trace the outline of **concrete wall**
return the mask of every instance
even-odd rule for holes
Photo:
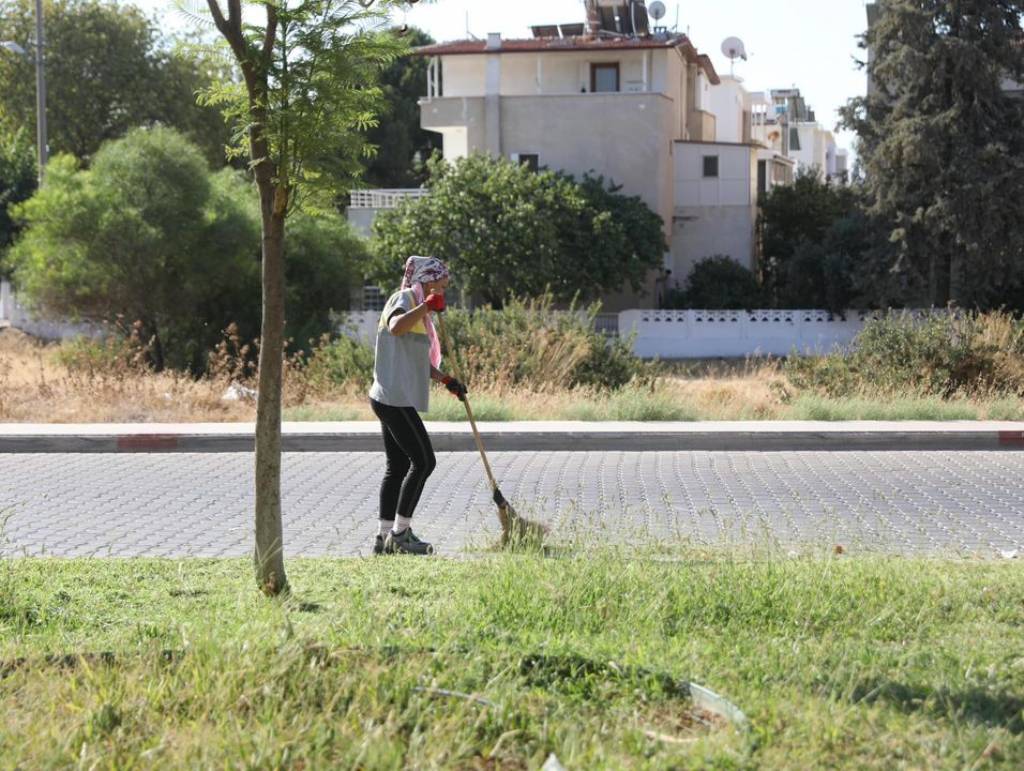
[[[721,85],[710,87],[708,110],[716,116],[716,141],[738,143],[749,141],[749,114],[751,107],[751,98],[739,79],[731,76],[721,76]]]
[[[798,161],[800,171],[816,168],[823,177],[829,172],[829,161],[828,148],[830,140],[834,143],[831,132],[825,131],[818,123],[802,123],[795,125],[799,133],[801,149],[791,151],[791,156]]]
[[[670,95],[675,101],[670,139],[674,140],[686,138],[687,118],[689,107],[689,85],[687,64],[677,50],[663,52],[654,57],[655,86],[660,90]]]
[[[486,152],[486,123],[485,100],[482,96],[474,97],[448,97],[420,100],[421,126],[425,129],[441,133],[443,140],[443,154],[446,159],[453,160],[479,152]]]
[[[678,79],[669,79],[668,61],[670,57],[680,59],[677,51],[666,49],[650,49],[635,51],[606,51],[503,53],[473,54],[441,57],[443,97],[479,97],[487,93],[487,74],[488,60],[500,59],[500,78],[499,93],[503,96],[520,96],[540,94],[572,95],[591,90],[590,65],[594,63],[620,63],[620,88],[622,92],[654,91],[675,97],[678,92]],[[647,89],[643,86],[646,59]]]
[[[486,79],[485,55],[462,55],[462,56],[441,57],[443,97],[480,97],[485,93]]]
[[[78,337],[102,337],[102,331],[99,326],[42,318],[33,313],[19,302],[16,294],[8,281],[2,280],[0,284],[0,328],[11,327],[38,338],[49,341],[72,339]]]
[[[821,310],[775,310],[729,311],[707,310],[669,311],[627,310],[617,314],[617,332],[623,336],[636,332],[634,352],[644,358],[680,359],[695,358],[731,358],[761,355],[788,356],[794,349],[801,354],[827,353],[837,346],[848,346],[873,314],[853,311],[842,318]],[[346,324],[341,331],[372,346],[380,314],[374,310],[348,314]],[[614,323],[615,315],[608,319]]]
[[[501,98],[501,154],[507,158],[514,153],[536,153],[541,165],[580,176],[593,169],[625,187],[625,191],[642,197],[647,204],[665,219],[671,214],[671,172],[670,145],[665,139],[671,129],[674,103],[662,96],[651,94],[578,94],[559,97],[537,96],[505,97]]]
[[[757,150],[753,146],[676,142],[675,147],[675,204],[671,245],[673,278],[682,283],[699,260],[716,255],[727,255],[749,269],[753,267],[755,245],[757,165]],[[719,159],[719,177],[704,178],[703,157],[707,155],[717,155]]]
[[[624,336],[635,332],[634,353],[643,358],[681,359],[694,358],[733,358],[760,355],[787,356],[794,350],[803,355],[822,354],[851,344],[872,313],[849,312],[845,319],[820,310],[720,311],[716,310],[660,311],[632,310],[619,314],[619,333]]]
[[[502,152],[507,157],[514,153],[536,153],[542,166],[564,171],[579,177],[591,170],[622,186],[625,193],[638,196],[663,219],[668,241],[673,206],[671,143],[665,138],[671,134],[675,107],[673,101],[656,94],[579,94],[565,97],[502,97]],[[612,311],[649,304],[654,278],[652,274],[644,296],[628,291],[609,294],[605,299],[605,310]],[[552,100],[557,100],[558,108],[551,108]]]

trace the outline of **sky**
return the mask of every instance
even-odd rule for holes
[[[710,54],[719,73],[729,74],[729,62],[720,50],[723,39],[735,35],[744,41],[750,60],[737,62],[735,70],[750,91],[798,87],[822,124],[832,130],[838,120],[837,109],[853,96],[862,95],[866,89],[866,76],[854,63],[865,54],[857,45],[857,36],[866,30],[865,0],[786,0],[777,3],[752,0],[716,0],[705,2],[663,0],[669,12],[661,23],[673,28],[678,14],[679,31],[687,33],[700,52]],[[491,32],[500,32],[504,38],[532,37],[529,27],[536,24],[578,22],[584,21],[583,0],[437,0],[432,4],[418,4],[405,15],[408,23],[421,27],[438,41],[465,39],[467,27],[472,34],[482,38]],[[171,0],[135,0],[136,4],[153,13],[164,16],[171,27],[177,24]],[[853,135],[845,131],[836,134],[839,145],[853,150]]]

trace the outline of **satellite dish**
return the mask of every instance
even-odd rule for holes
[[[748,59],[744,44],[742,40],[736,37],[728,37],[722,44],[722,51],[725,56],[733,62],[737,59],[741,59],[746,62]]]
[[[650,5],[648,9],[649,15],[656,21],[661,20],[666,14],[666,5],[660,0],[655,0]]]

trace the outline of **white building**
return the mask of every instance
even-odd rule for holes
[[[774,186],[792,182],[798,161],[789,156],[790,133],[781,133],[773,97],[748,92],[739,77],[719,77],[709,57],[700,53],[687,36],[660,28],[650,29],[643,0],[588,0],[586,24],[535,26],[533,39],[507,40],[494,33],[485,40],[465,40],[426,46],[417,52],[429,59],[427,96],[421,100],[421,127],[442,134],[444,157],[453,160],[476,152],[518,160],[535,168],[548,167],[579,176],[592,171],[622,186],[625,193],[639,196],[662,218],[669,249],[664,261],[674,280],[682,280],[699,259],[724,254],[751,268],[756,263],[758,197]],[[832,168],[838,163],[833,141],[823,134],[808,141],[811,153],[820,151],[820,168]],[[609,309],[648,306],[656,302],[653,290],[639,297],[627,292],[605,300]],[[655,276],[651,275],[648,290],[655,289]]]
[[[798,88],[771,90],[770,95],[770,125],[774,126],[782,139],[785,154],[795,160],[797,173],[815,171],[824,180],[845,181],[848,177],[848,152],[838,147],[832,132],[824,128],[817,120],[814,112],[806,102]]]
[[[756,231],[759,197],[778,185],[791,184],[796,163],[785,155],[778,137],[770,137],[766,122],[767,108],[762,94],[749,93],[738,76],[721,76],[719,84],[710,89],[708,105],[716,121],[716,136],[713,141],[676,141],[675,172],[675,205],[671,246],[673,274],[683,279],[701,259],[717,255],[729,256],[747,268],[754,269],[758,252]]]
[[[625,192],[639,196],[664,220],[666,240],[675,245],[676,194],[682,143],[716,140],[716,117],[710,110],[710,90],[721,82],[708,56],[700,54],[685,35],[663,33],[628,36],[604,34],[592,19],[590,33],[584,34],[583,25],[537,28],[535,39],[506,41],[494,33],[485,41],[459,41],[424,47],[418,52],[430,59],[428,96],[421,101],[421,126],[442,134],[444,157],[453,160],[476,152],[515,159],[532,166],[556,168],[577,176],[593,171],[623,186]],[[654,275],[645,296],[638,297],[629,292],[605,300],[612,309],[653,302]],[[670,256],[665,267],[674,268]]]

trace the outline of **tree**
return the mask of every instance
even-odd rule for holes
[[[879,260],[888,259],[892,249],[887,248],[877,218],[865,214],[867,203],[859,186],[835,185],[812,172],[799,174],[793,185],[773,188],[763,199],[759,219],[763,251],[759,275],[767,298],[773,307],[802,307],[825,308],[834,312],[846,311],[854,302],[871,306],[898,303],[900,298],[887,283],[886,270],[879,271]]]
[[[728,256],[719,255],[698,261],[687,278],[682,289],[670,290],[665,307],[676,309],[703,309],[746,310],[761,307],[763,303],[761,288],[754,273]]]
[[[374,225],[376,255],[369,276],[387,287],[401,274],[401,264],[409,254],[430,254],[450,262],[459,289],[498,307],[511,293],[538,296],[549,289],[559,301],[568,301],[579,293],[588,299],[604,291],[617,291],[628,285],[638,290],[649,271],[661,263],[665,247],[661,219],[638,198],[625,196],[599,178],[586,177],[580,184],[566,174],[549,171],[532,172],[528,167],[502,159],[473,155],[450,164],[437,157],[430,161],[429,196],[404,201],[397,209],[380,213]]]
[[[257,285],[257,234],[245,212],[231,194],[230,169],[214,180],[199,150],[172,129],[136,129],[124,138],[107,144],[96,154],[91,168],[83,171],[71,156],[56,156],[49,165],[45,182],[36,195],[15,210],[27,227],[11,254],[19,287],[32,304],[51,313],[97,320],[123,319],[125,325],[140,321],[143,338],[151,343],[152,364],[157,368],[168,366],[202,369],[206,352],[229,322],[235,322],[254,331],[255,306],[250,299]]]
[[[312,214],[300,211],[289,217],[286,231],[288,246],[286,269],[286,307],[291,309],[287,318],[286,335],[299,346],[331,329],[333,312],[348,310],[352,289],[361,288],[362,271],[369,256],[366,241],[354,233],[346,220],[334,210]]]
[[[824,181],[813,171],[800,173],[792,185],[775,187],[762,199],[759,217],[759,225],[762,239],[761,278],[772,302],[785,304],[792,301],[793,292],[788,286],[794,275],[792,263],[795,255],[804,244],[820,246],[834,222],[853,213],[858,207],[853,189]]]
[[[231,77],[224,57],[211,51],[199,40],[193,41],[185,38],[176,40],[169,49],[156,51],[157,79],[155,90],[156,109],[152,112],[153,122],[176,128],[199,147],[211,165],[217,167],[225,163],[227,149],[232,141],[231,132],[219,110],[213,106],[197,104],[197,95],[210,88],[213,83]]]
[[[37,169],[35,153],[32,145],[23,131],[10,136],[0,136],[0,276],[7,276],[5,256],[20,228],[12,216],[13,206],[29,198],[36,188],[37,182]]]
[[[880,0],[877,19],[864,38],[875,54],[870,74],[877,88],[871,96],[852,100],[843,111],[843,125],[856,131],[873,213],[892,223],[891,237],[899,252],[887,268],[897,274],[916,301],[935,305],[990,306],[1008,285],[1024,282],[1024,103],[1009,97],[1000,87],[1004,78],[1024,79],[1024,51],[1021,22],[1024,6],[1022,0]]]
[[[211,161],[224,163],[224,146],[230,137],[217,110],[196,105],[195,93],[208,85],[217,62],[201,60],[181,49],[163,47],[154,24],[137,7],[106,0],[53,0],[45,4],[48,100],[48,140],[52,154],[68,153],[87,161],[105,141],[123,136],[130,128],[160,124],[178,127],[201,146]],[[0,130],[9,133],[26,128],[34,134],[36,116],[34,64],[31,58],[0,52]],[[34,3],[30,0],[0,0],[0,40],[17,41],[27,49],[34,34]]]
[[[380,90],[374,85],[381,70],[392,63],[405,47],[398,36],[378,31],[394,0],[309,0],[292,6],[285,0],[263,0],[263,24],[243,15],[241,0],[227,0],[226,14],[218,0],[206,0],[217,29],[230,48],[242,76],[242,83],[228,82],[207,94],[206,103],[224,105],[246,142],[260,201],[262,248],[262,314],[257,411],[255,472],[256,522],[254,559],[258,584],[266,594],[277,595],[288,589],[283,558],[280,482],[281,466],[281,407],[285,309],[285,221],[304,195],[337,195],[360,174],[366,143],[362,132],[373,125],[380,106]]]
[[[421,129],[419,101],[425,94],[428,61],[423,57],[408,55],[398,59],[385,70],[380,83],[387,104],[380,116],[379,125],[368,130],[367,141],[378,149],[368,163],[363,179],[369,186],[388,188],[412,188],[421,186],[426,179],[425,168],[426,161],[443,146],[440,134]],[[423,46],[436,42],[422,30],[411,28],[406,35],[411,46]]]
[[[100,320],[122,319],[125,332],[136,322],[142,322],[141,334],[152,341],[153,364],[202,372],[208,364],[207,354],[221,339],[223,330],[233,323],[244,340],[259,336],[259,300],[260,217],[251,179],[242,171],[226,168],[212,174],[197,147],[170,129],[139,130],[102,147],[90,169],[82,171],[68,155],[56,159],[41,192],[19,211],[29,225],[16,251],[18,280],[24,295],[34,304],[51,313]],[[287,223],[292,241],[286,279],[291,312],[286,333],[300,344],[330,329],[332,312],[346,309],[367,250],[337,211],[299,213]]]

